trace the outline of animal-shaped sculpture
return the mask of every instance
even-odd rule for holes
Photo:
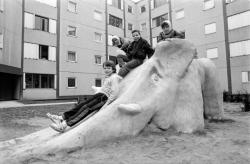
[[[52,154],[62,151],[66,152],[76,149],[94,146],[103,141],[110,140],[125,136],[134,136],[140,133],[149,123],[154,125],[160,129],[165,130],[172,127],[181,132],[190,133],[204,128],[204,116],[208,118],[219,119],[223,118],[222,95],[217,78],[215,65],[208,59],[194,59],[195,51],[195,46],[186,40],[172,39],[158,44],[154,54],[150,59],[127,75],[120,84],[120,91],[117,99],[109,105],[103,108],[92,117],[64,133],[58,133],[48,128],[21,138],[11,140],[0,143],[0,159],[5,163],[22,161],[43,155]]]

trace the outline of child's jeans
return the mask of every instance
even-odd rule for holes
[[[139,59],[133,59],[127,62],[127,63],[122,66],[118,73],[119,76],[124,77],[133,69],[137,67],[143,63],[143,60]],[[118,62],[119,64],[119,61]]]
[[[96,93],[98,94],[93,95],[93,97],[92,97],[88,100],[79,104],[74,108],[69,111],[65,112],[64,111],[63,117],[66,122],[68,126],[73,126],[82,120],[87,116],[93,112],[97,110],[101,109],[102,106],[107,102],[108,98],[105,94],[101,93]]]

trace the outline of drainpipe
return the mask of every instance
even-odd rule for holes
[[[229,43],[228,30],[227,14],[226,7],[226,0],[222,0],[223,16],[224,23],[224,27],[225,43],[226,59],[227,68],[227,72],[228,86],[228,91],[231,95],[232,91],[232,87],[231,74],[231,70],[230,55]]]
[[[105,54],[106,58],[106,62],[108,59],[108,11],[107,0],[105,0],[105,51],[106,49],[105,53],[107,54]]]
[[[25,79],[23,71],[24,63],[24,20],[25,4],[25,0],[22,0],[22,27],[21,42],[21,72],[22,74],[20,80],[20,88],[19,95],[20,95],[18,99],[22,100],[23,98],[23,89],[25,84],[24,81]]]
[[[173,27],[172,20],[172,5],[171,0],[168,1],[169,5],[169,20],[171,23]]]
[[[125,8],[125,0],[123,0],[123,13],[124,27],[124,38],[126,38],[126,16],[125,13],[126,15]]]
[[[152,17],[151,14],[151,0],[148,0],[149,12],[149,37],[151,47],[152,45],[152,31],[151,18]]]
[[[60,0],[57,0],[57,27],[56,31],[57,39],[56,43],[57,41],[56,54],[56,78],[55,76],[56,84],[56,96],[57,98],[61,97],[59,95],[59,87],[60,75],[59,73],[60,63],[59,59],[60,61],[60,3],[61,5]]]

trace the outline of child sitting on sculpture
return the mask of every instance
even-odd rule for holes
[[[113,61],[107,61],[103,63],[103,70],[104,68],[105,77],[103,81],[103,85],[97,93],[93,95],[90,99],[84,102],[78,104],[77,106],[70,110],[65,112],[60,116],[47,113],[47,116],[54,122],[49,126],[53,129],[59,132],[63,132],[65,131],[67,127],[72,127],[91,114],[99,110],[106,104],[106,105],[111,103],[117,96],[119,88],[118,87],[120,79],[118,75],[116,74],[116,70],[115,65]]]
[[[139,30],[133,30],[132,32],[133,42],[127,47],[122,49],[120,49],[124,51],[124,54],[118,54],[117,56],[117,60],[119,65],[121,69],[119,70],[118,75],[123,78],[124,77],[133,69],[137,67],[142,64],[147,55],[149,59],[152,55],[153,55],[154,51],[147,41],[141,37],[140,32]]]

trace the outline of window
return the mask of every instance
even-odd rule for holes
[[[210,23],[212,24],[208,24],[204,26],[205,30],[205,34],[209,34],[216,33],[216,23]]]
[[[232,43],[230,43],[230,56],[232,57],[245,55],[249,55],[250,53],[250,40],[245,40],[247,41],[243,41]]]
[[[95,79],[95,86],[97,87],[101,87],[102,86],[102,82],[101,79]]]
[[[26,88],[54,88],[54,77],[56,76],[49,74],[38,74],[26,73],[25,76],[25,83]]]
[[[128,23],[128,30],[133,30],[133,25],[134,24]]]
[[[56,31],[56,20],[50,19],[49,20],[49,31],[50,33],[54,33],[55,35]]]
[[[0,0],[0,11],[3,11],[4,9],[4,0]]]
[[[56,47],[47,46],[45,45],[41,45],[29,43],[24,43],[24,58],[33,59],[44,59],[52,61],[56,61]]]
[[[76,27],[70,26],[68,26],[68,35],[71,36],[76,36]]]
[[[56,61],[56,47],[53,47],[49,46],[49,55],[48,60],[52,61]]]
[[[168,14],[166,14],[153,18],[152,22],[152,26],[153,28],[156,27],[160,26],[163,21],[168,20]]]
[[[204,2],[203,9],[206,10],[213,8],[215,6],[214,1],[215,0],[204,0]]]
[[[38,16],[36,14],[35,19],[35,29],[38,30],[44,31],[48,32],[49,30],[49,19],[44,17]]]
[[[76,62],[76,52],[72,51],[68,51],[68,56],[67,61],[74,62]]]
[[[250,11],[248,11],[238,14],[228,17],[228,29],[230,30],[246,26],[249,26],[250,24]]]
[[[108,35],[108,45],[112,46],[113,45],[112,40],[113,36],[112,35]]]
[[[146,31],[147,30],[146,25],[146,23],[142,23],[141,26],[141,31]]]
[[[155,8],[159,7],[167,3],[169,1],[167,0],[151,0],[151,7],[152,9]]]
[[[37,44],[28,43],[24,43],[24,58],[35,59],[39,59],[39,45]]]
[[[95,36],[94,40],[97,42],[101,42],[102,40],[102,34],[100,33],[95,32]]]
[[[213,59],[211,58],[217,58],[218,56],[218,48],[210,48],[212,49],[207,49],[206,52],[207,58]]]
[[[3,53],[3,34],[0,33],[0,59],[2,57]]]
[[[141,5],[140,12],[142,13],[146,11],[146,8],[144,4],[142,7]]]
[[[76,78],[74,77],[69,77],[68,80],[68,88],[76,88]]]
[[[109,25],[116,26],[114,27],[122,28],[122,19],[109,14]]]
[[[236,0],[226,0],[227,5],[229,3],[235,2],[234,1]]]
[[[35,25],[34,21],[35,23],[34,19],[35,21],[35,16],[32,14],[25,12],[25,17],[24,26],[27,28],[34,29]]]
[[[177,11],[176,12],[176,16],[175,14],[177,20],[178,19],[184,18],[184,9],[182,9]]]
[[[3,49],[3,34],[0,33],[0,49]]]
[[[157,37],[153,37],[152,40],[152,47],[155,48],[157,44]]]
[[[133,13],[133,9],[132,6],[128,5],[128,13]]]
[[[101,65],[102,61],[101,60],[101,56],[96,55],[95,58],[95,64]]]
[[[96,11],[94,11],[94,19],[100,21],[102,21],[102,12]]]
[[[68,3],[68,11],[75,13],[76,13],[76,4],[77,6],[76,2],[71,1],[69,0]]]
[[[56,7],[57,5],[57,0],[36,0],[36,1],[49,5],[53,7]]]
[[[44,59],[48,60],[49,58],[49,47],[44,45],[39,45],[39,57],[40,59]]]
[[[115,7],[119,9],[123,9],[123,0],[109,0],[106,2],[110,5]]]
[[[242,73],[242,83],[250,82],[250,71],[245,71],[243,72]]]

